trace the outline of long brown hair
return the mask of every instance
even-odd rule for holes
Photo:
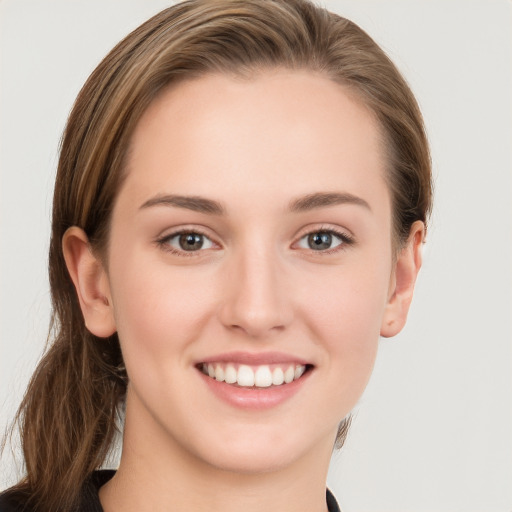
[[[103,255],[108,249],[109,222],[115,198],[122,179],[131,135],[141,115],[160,92],[171,83],[213,72],[250,76],[259,70],[274,67],[312,70],[350,88],[378,119],[387,147],[387,177],[393,201],[394,238],[400,243],[407,239],[412,222],[419,220],[426,221],[431,205],[431,179],[429,151],[420,111],[408,86],[396,68],[374,41],[354,23],[303,0],[189,0],[166,9],[136,29],[113,49],[90,76],[74,104],[63,136],[54,195],[49,267],[53,310],[52,341],[31,380],[17,416],[20,427],[27,475],[11,490],[33,509],[48,512],[71,508],[85,479],[102,464],[111,446],[117,425],[118,409],[125,393],[127,380],[117,335],[104,340],[91,334],[85,326],[75,291],[64,262],[61,243],[65,231],[73,225],[85,229],[94,250]],[[341,446],[345,438],[349,419],[340,424],[337,444]]]

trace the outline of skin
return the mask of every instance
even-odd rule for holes
[[[325,511],[325,479],[339,421],[351,411],[367,385],[376,357],[379,336],[392,336],[403,328],[420,264],[424,228],[421,222],[414,223],[408,243],[398,254],[393,254],[390,200],[379,128],[372,114],[340,85],[307,71],[264,71],[249,80],[214,74],[168,88],[145,112],[133,135],[127,175],[114,206],[106,266],[91,252],[86,235],[78,227],[70,228],[62,241],[66,260],[76,287],[87,326],[98,337],[118,332],[129,378],[123,451],[120,467],[115,477],[99,491],[106,512],[121,510],[238,510]],[[256,354],[275,350],[313,365],[298,392],[277,406],[255,411],[224,402],[211,392],[195,364],[218,354],[233,351]],[[163,195],[197,196],[218,202],[225,212],[220,215],[159,202]],[[171,235],[182,229],[207,235],[202,250],[185,252]],[[296,200],[315,193],[344,194],[342,202],[299,209]],[[334,230],[332,249],[313,250],[306,235]]]

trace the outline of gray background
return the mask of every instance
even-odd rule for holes
[[[324,5],[359,23],[383,46],[407,77],[423,109],[431,141],[436,181],[436,203],[422,269],[408,325],[397,338],[382,341],[374,377],[355,411],[355,419],[346,447],[334,457],[328,482],[345,512],[512,511],[512,230],[512,93],[511,1],[503,0],[332,0]],[[170,3],[162,0],[0,0],[0,428],[6,428],[44,346],[49,315],[49,297],[46,270],[51,197],[59,140],[69,109],[84,80],[109,49],[138,24]],[[14,482],[19,468],[8,449],[1,458],[0,489]]]

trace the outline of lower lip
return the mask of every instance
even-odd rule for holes
[[[304,383],[309,377],[311,371],[308,371],[298,379],[288,384],[283,384],[279,386],[271,386],[266,388],[246,387],[241,387],[218,381],[206,375],[198,370],[200,376],[212,392],[219,398],[230,405],[240,408],[258,410],[269,409],[277,406],[288,400],[298,392]]]

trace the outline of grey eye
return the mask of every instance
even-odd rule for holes
[[[344,242],[341,237],[332,232],[324,231],[320,231],[306,235],[300,239],[299,244],[298,244],[300,248],[309,249],[316,251],[321,251],[331,249],[340,245]]]

